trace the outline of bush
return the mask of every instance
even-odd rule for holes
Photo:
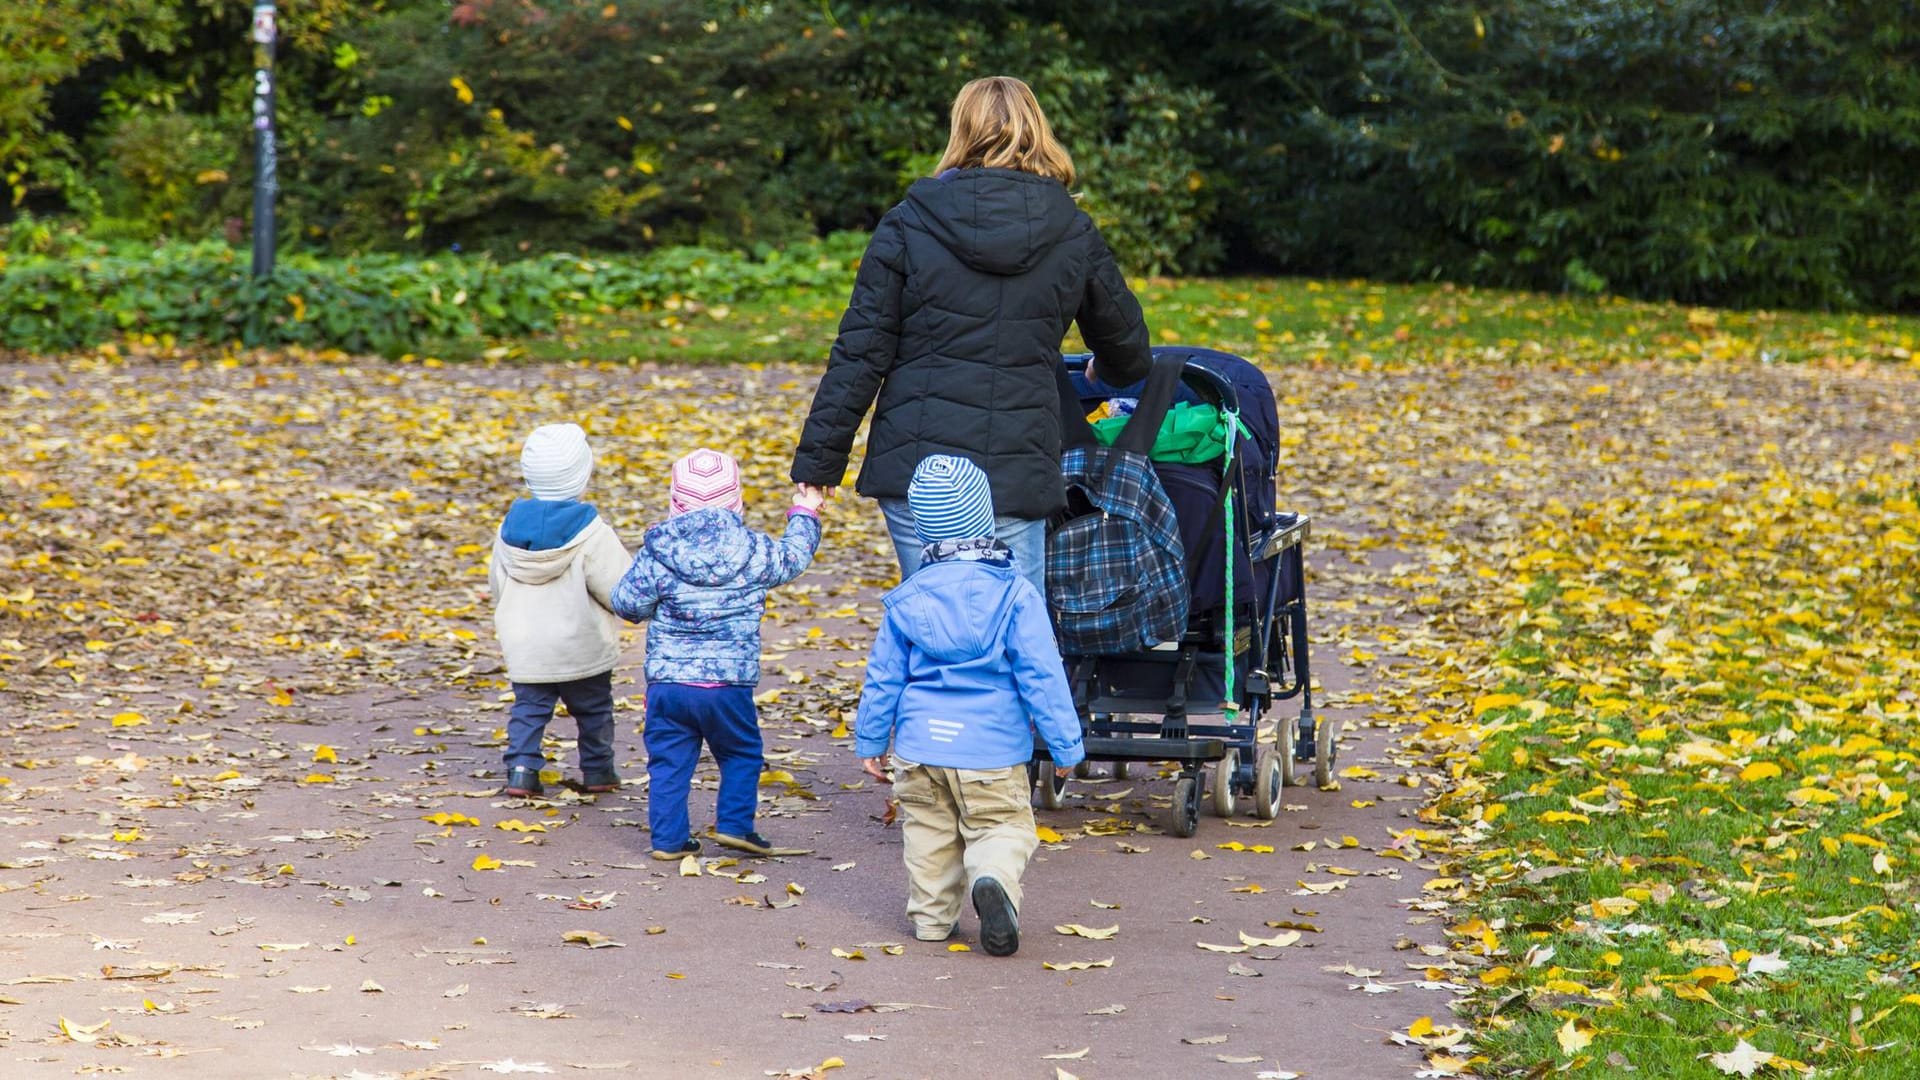
[[[1087,5],[1060,0],[1023,0],[1013,6],[1032,18],[1069,20],[1095,60],[1118,69],[1130,64],[1211,93],[1232,128],[1212,149],[1222,204],[1216,218],[1238,264],[1300,272],[1469,281],[1539,289],[1614,290],[1637,295],[1732,305],[1911,308],[1920,303],[1920,250],[1895,240],[1920,228],[1920,175],[1888,164],[1913,158],[1920,133],[1920,4],[1905,0],[1837,4],[1816,0],[1631,0],[1616,3],[1305,0],[1274,6],[1222,0]]]
[[[1218,140],[1218,112],[1208,91],[1174,84],[1157,73],[1118,78],[1081,40],[1076,26],[1012,16],[1008,4],[868,5],[848,28],[855,50],[842,76],[850,88],[850,107],[833,118],[823,140],[792,163],[816,221],[841,227],[870,227],[914,179],[929,175],[946,143],[951,100],[966,80],[997,74],[1013,74],[1029,83],[1077,165],[1084,207],[1095,217],[1124,267],[1148,273],[1198,272],[1217,266],[1220,249],[1210,219],[1216,202],[1209,183],[1207,147]]]
[[[143,334],[182,342],[322,346],[393,356],[421,349],[426,343],[486,337],[514,337],[551,331],[566,315],[648,308],[675,295],[721,304],[797,289],[848,290],[866,237],[841,234],[759,257],[695,248],[664,248],[646,256],[589,258],[557,253],[503,264],[483,256],[416,259],[390,254],[340,260],[291,255],[265,280],[252,279],[245,256],[219,244],[172,244],[148,251],[92,245],[11,257],[0,280],[0,347],[40,353],[86,348],[126,334]]]
[[[307,0],[286,8],[279,66],[282,236],[337,251],[627,251],[678,243],[745,249],[872,223],[938,155],[953,93],[967,78],[1011,72],[1032,83],[1082,169],[1085,201],[1130,269],[1190,273],[1217,267],[1627,293],[1730,305],[1920,308],[1920,248],[1898,240],[1920,228],[1920,175],[1905,167],[1920,144],[1920,0],[1628,0],[1598,5],[1559,0],[1293,0],[1285,5],[1229,0],[835,0],[741,5],[718,0]],[[222,217],[244,214],[249,179],[247,5],[239,0],[0,3],[0,84],[27,88],[0,98],[0,162],[20,210],[75,214],[111,236],[207,236]]]
[[[729,246],[787,242],[813,233],[781,166],[845,102],[835,76],[847,46],[813,7],[785,4],[744,6],[713,0],[655,0],[647,2],[468,0],[450,7],[411,4],[363,28],[350,39],[356,108],[335,128],[308,171],[316,202],[332,209],[311,222],[330,243],[349,248],[461,248],[510,256],[529,250],[579,249],[632,250],[669,242]]]
[[[1920,145],[1920,11],[1914,3],[1795,4],[1670,0],[1662,4],[1542,5],[1512,3],[1490,9],[1483,25],[1466,16],[1423,24],[1421,38],[1453,68],[1403,97],[1368,133],[1349,123],[1338,141],[1368,173],[1369,188],[1396,183],[1412,194],[1398,215],[1424,241],[1371,269],[1395,276],[1435,276],[1531,288],[1614,289],[1693,302],[1836,308],[1911,307],[1920,299],[1920,251],[1887,238],[1911,235],[1920,224],[1920,186],[1911,170],[1889,171],[1887,162],[1911,159]]]
[[[0,3],[0,85],[8,89],[0,95],[0,171],[4,171],[8,198],[1,206],[18,207],[33,201],[47,208],[97,209],[97,200],[85,175],[75,132],[63,128],[53,117],[53,94],[91,65],[120,59],[128,43],[152,48],[165,42],[178,28],[178,14],[166,0],[125,0],[107,5],[84,0],[39,0],[35,3]]]
[[[1125,267],[1148,274],[1197,273],[1218,266],[1223,249],[1212,222],[1217,202],[1207,167],[1206,146],[1218,139],[1217,108],[1209,91],[1170,86],[1161,75],[1139,75],[1126,84],[1114,112],[1117,121],[1080,159],[1086,193],[1085,206]]]
[[[95,232],[120,233],[131,239],[161,237],[203,236],[213,232],[220,216],[220,198],[229,189],[230,171],[236,164],[231,135],[220,129],[216,118],[186,113],[141,110],[124,113],[93,149],[106,168],[99,182],[103,220],[125,222],[117,229],[96,228]]]

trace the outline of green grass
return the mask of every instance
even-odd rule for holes
[[[1358,281],[1233,278],[1135,281],[1156,342],[1209,345],[1260,359],[1301,362],[1414,363],[1459,358],[1518,363],[1651,356],[1705,357],[1805,361],[1825,358],[1909,360],[1920,345],[1920,318],[1893,316],[1720,311],[1606,298],[1582,298],[1437,285],[1387,285]],[[639,362],[820,362],[828,351],[847,298],[841,292],[791,292],[728,305],[679,304],[671,307],[572,318],[555,336],[444,346],[437,354],[446,359],[500,358],[530,361],[581,359]],[[1067,348],[1081,348],[1077,335],[1069,337]]]
[[[1454,848],[1448,875],[1461,881],[1452,936],[1484,964],[1473,1012],[1492,1075],[1519,1075],[1536,1066],[1575,1077],[1713,1079],[1725,1074],[1701,1055],[1730,1052],[1739,1040],[1832,1076],[1911,1080],[1920,1032],[1920,942],[1914,933],[1920,842],[1908,798],[1920,751],[1920,714],[1910,696],[1920,635],[1911,550],[1920,522],[1910,477],[1879,470],[1839,487],[1782,474],[1688,479],[1686,499],[1623,490],[1575,515],[1540,518],[1505,572],[1521,574],[1508,617],[1513,632],[1492,661],[1505,686],[1475,703],[1482,736],[1433,820],[1484,823]],[[1592,1024],[1590,1045],[1566,1050],[1560,1036],[1567,1023]],[[1583,528],[1583,521],[1634,519],[1632,534]],[[1686,588],[1661,572],[1688,564]],[[1775,1063],[1761,1075],[1791,1075],[1799,1070]]]
[[[461,361],[493,359],[532,363],[579,360],[637,363],[762,363],[824,360],[832,343],[846,298],[838,294],[794,292],[731,304],[709,305],[689,300],[645,311],[614,312],[563,319],[560,332],[542,337],[438,343],[429,353],[442,359]]]
[[[1566,795],[1601,803],[1620,793],[1603,790],[1623,769],[1588,768],[1576,748],[1608,737],[1634,746],[1634,728],[1624,721],[1525,725],[1495,737],[1482,750],[1490,768],[1507,768],[1491,795],[1509,808],[1496,847],[1471,860],[1471,870],[1490,884],[1473,909],[1481,923],[1505,926],[1487,1003],[1497,1005],[1504,993],[1519,993],[1516,1003],[1484,1019],[1482,1049],[1496,1063],[1567,1062],[1579,1077],[1713,1078],[1724,1074],[1696,1055],[1733,1049],[1737,1037],[1779,1055],[1848,1076],[1911,1080],[1908,1050],[1863,1054],[1859,1047],[1888,1043],[1910,1048],[1920,1036],[1920,1008],[1901,999],[1912,992],[1912,913],[1893,902],[1871,866],[1873,849],[1854,845],[1790,861],[1764,858],[1769,835],[1797,813],[1777,789],[1748,795],[1700,783],[1692,772],[1630,776],[1633,808],[1555,825],[1540,821],[1539,810],[1568,806]],[[1563,1054],[1556,1032],[1573,1017],[1585,1017],[1598,1028],[1590,1047],[1576,1055]],[[1820,831],[1836,836],[1859,831],[1866,815],[1856,810],[1824,819]],[[1789,966],[1776,974],[1749,973],[1750,956],[1778,953]],[[1516,857],[1539,867],[1572,866],[1564,875],[1529,883]],[[1807,920],[1863,911],[1869,912],[1839,927],[1815,928]],[[1754,880],[1755,864],[1767,864],[1785,877]],[[1639,905],[1631,911],[1594,906],[1623,899]],[[1515,752],[1527,754],[1529,767],[1513,766]]]
[[[1167,314],[1167,327],[1185,339],[1218,340],[1254,352],[1269,351],[1310,359],[1363,354],[1377,360],[1416,359],[1446,352],[1492,350],[1492,357],[1522,360],[1596,354],[1721,353],[1748,346],[1775,359],[1804,359],[1829,352],[1912,352],[1920,321],[1903,317],[1723,311],[1606,298],[1584,298],[1439,285],[1389,285],[1360,281],[1333,282],[1296,279],[1226,279],[1149,285],[1141,297],[1151,314]]]

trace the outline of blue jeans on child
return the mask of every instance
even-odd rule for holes
[[[540,745],[546,728],[553,717],[556,704],[563,700],[578,726],[578,743],[582,773],[590,780],[615,774],[612,672],[559,683],[512,683],[514,698],[507,729],[506,767],[540,770],[546,762]]]
[[[1012,551],[1014,568],[1035,585],[1045,597],[1045,562],[1046,520],[999,516],[995,520],[995,536]],[[891,538],[895,547],[903,581],[920,567],[924,546],[915,532],[912,512],[906,499],[878,499]]]
[[[648,814],[653,850],[678,851],[690,837],[688,801],[692,777],[703,741],[711,750],[720,772],[715,832],[740,838],[753,831],[760,773],[764,765],[762,740],[751,686],[704,687],[670,682],[647,685],[644,742],[648,755],[649,787]]]

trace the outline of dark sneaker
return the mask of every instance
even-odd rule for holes
[[[537,770],[523,767],[513,767],[509,771],[503,794],[510,797],[530,797],[542,795],[544,790]]]
[[[611,793],[619,790],[622,784],[621,778],[617,774],[611,773],[583,775],[581,785],[583,792],[590,794],[598,794]]]
[[[650,856],[656,861],[678,861],[687,856],[700,854],[701,846],[698,840],[690,838],[680,848],[671,850],[653,849]]]
[[[770,856],[777,850],[770,841],[756,831],[750,831],[741,836],[716,833],[712,837],[718,845],[760,856]]]
[[[989,955],[1000,957],[1014,955],[1019,945],[1017,914],[1003,887],[993,877],[982,877],[976,881],[971,891],[973,906],[980,920],[981,946]]]

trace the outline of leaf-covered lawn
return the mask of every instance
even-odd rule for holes
[[[1505,556],[1471,561],[1500,573],[1487,605],[1508,632],[1485,680],[1501,688],[1474,700],[1471,718],[1442,720],[1413,738],[1417,746],[1456,751],[1459,785],[1433,809],[1436,820],[1462,827],[1452,846],[1466,917],[1450,929],[1459,945],[1496,962],[1480,974],[1488,1052],[1495,1061],[1567,1061],[1575,1074],[1609,1075],[1629,1062],[1666,1076],[1716,1076],[1734,1065],[1697,1056],[1736,1050],[1776,1071],[1910,1077],[1919,1020],[1915,819],[1908,804],[1920,740],[1920,508],[1912,444],[1826,438],[1799,462],[1762,442],[1749,468],[1662,475],[1591,491],[1535,517]]]
[[[1441,863],[1451,939],[1476,971],[1468,1037],[1424,1035],[1441,1073],[1710,1077],[1746,1071],[1907,1078],[1920,1025],[1915,870],[1920,844],[1908,800],[1920,737],[1920,411],[1920,381],[1909,368],[1837,365],[1781,372],[1748,365],[1635,365],[1516,372],[1524,391],[1477,402],[1485,380],[1443,369],[1381,437],[1416,452],[1399,460],[1444,493],[1418,496],[1447,532],[1400,569],[1424,624],[1384,722],[1410,723],[1408,760],[1439,765],[1447,786],[1406,837]],[[1436,411],[1462,424],[1452,445],[1432,438]]]
[[[1253,278],[1185,281],[1154,279],[1135,283],[1157,341],[1201,344],[1279,361],[1342,361],[1365,365],[1471,360],[1524,363],[1636,358],[1703,358],[1779,362],[1841,358],[1909,360],[1920,345],[1920,320],[1887,316],[1723,311],[1625,300],[1578,298],[1440,285],[1385,285],[1366,281]],[[679,362],[803,360],[824,357],[845,304],[844,294],[812,292],[762,297],[727,306],[674,298],[654,311],[615,313],[573,319],[564,333],[549,338],[497,342],[488,347],[495,356],[542,360],[578,358]],[[448,354],[449,358],[478,358],[483,350],[470,345]]]

